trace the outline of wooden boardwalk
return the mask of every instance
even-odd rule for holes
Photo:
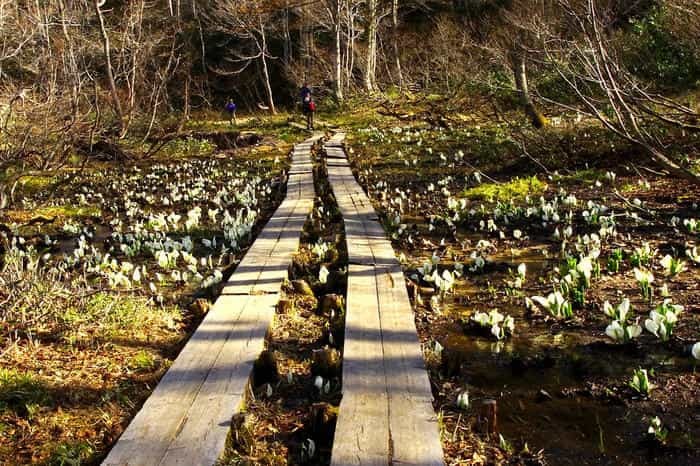
[[[266,333],[273,319],[282,281],[286,278],[292,255],[298,250],[300,234],[308,215],[312,210],[315,193],[312,170],[311,147],[321,136],[316,136],[295,147],[287,185],[287,195],[226,284],[221,295],[172,365],[104,461],[103,465],[127,466],[156,465],[211,466],[218,460],[224,449],[232,417],[241,407],[254,362],[263,349]]]
[[[444,465],[436,416],[432,404],[432,395],[402,270],[369,199],[354,178],[342,146],[344,135],[338,134],[325,144],[329,180],[344,219],[349,262],[345,339],[343,362],[343,393],[332,451],[332,465]]]

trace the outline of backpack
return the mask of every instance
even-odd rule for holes
[[[316,105],[314,101],[310,101],[308,104],[308,107],[311,112],[315,112],[316,110]]]

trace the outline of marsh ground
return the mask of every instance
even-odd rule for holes
[[[304,138],[304,134],[288,126],[284,115],[273,121],[249,118],[238,129],[260,136],[254,142],[226,148],[197,133],[232,133],[228,124],[211,121],[192,125],[188,136],[172,140],[152,158],[121,161],[94,160],[44,172],[32,172],[18,181],[12,200],[0,219],[4,227],[0,263],[0,464],[96,464],[104,456],[168,368],[217,295],[218,283],[231,271],[284,194],[284,177],[292,144]]]
[[[559,118],[555,126],[536,133],[511,123],[490,123],[483,118],[435,126],[436,117],[412,105],[386,116],[358,112],[343,115],[341,123],[352,128],[347,144],[355,172],[380,211],[398,254],[402,256],[433,387],[447,461],[452,464],[479,464],[501,462],[532,464],[696,464],[700,457],[696,442],[699,433],[698,376],[690,348],[700,337],[700,269],[691,256],[700,239],[694,222],[700,215],[698,186],[662,175],[635,150],[606,136],[593,122],[576,122],[574,116]],[[626,321],[645,330],[629,343],[615,341],[605,333],[612,320],[602,312],[605,300],[616,306],[628,297],[632,310]],[[643,327],[651,312],[666,300],[683,307],[669,341],[662,341]],[[514,319],[514,329],[501,339],[475,322],[476,313],[495,310]],[[574,308],[571,318],[558,318],[529,298],[561,291]],[[483,433],[479,420],[479,404],[489,398],[498,402],[498,436]],[[628,386],[635,369],[645,368],[654,387],[647,397]],[[653,273],[652,296],[643,298],[634,268]],[[652,418],[659,417],[668,435],[662,442],[647,433]],[[672,275],[660,263],[666,254],[685,263],[684,271]],[[681,144],[689,157],[697,157],[698,141],[690,139]],[[581,263],[587,257],[593,266],[590,280],[581,279]],[[469,406],[459,405],[459,395],[469,394]],[[652,255],[635,254],[646,244]]]
[[[437,115],[429,106],[363,102],[320,116],[322,122],[348,131],[347,148],[355,173],[374,201],[404,265],[431,380],[447,462],[451,464],[511,463],[516,464],[696,464],[700,455],[696,444],[700,423],[698,376],[690,348],[700,337],[700,273],[697,262],[700,192],[696,186],[664,176],[631,148],[602,132],[595,124],[564,115],[553,126],[538,133],[513,123],[455,111]],[[234,149],[213,133],[230,133],[226,122],[200,121],[187,128],[190,136],[174,140],[153,160],[129,163],[99,162],[29,175],[18,184],[13,203],[1,215],[9,240],[2,244],[0,299],[3,305],[0,323],[0,462],[97,464],[141,405],[216,297],[218,282],[230,272],[282,196],[288,151],[305,134],[282,117],[274,119],[244,118],[240,129],[261,135],[261,141]],[[267,340],[268,350],[257,366],[250,397],[230,436],[226,457],[228,464],[328,464],[340,388],[339,369],[329,348],[342,349],[342,300],[323,308],[326,294],[344,295],[342,226],[325,184],[320,183],[315,210],[306,227],[291,276],[311,284],[312,297],[289,285]],[[602,310],[605,300],[615,306],[628,297],[632,311],[623,324],[644,326],[652,310],[663,303],[664,294],[683,309],[667,342],[645,330],[629,343],[616,342],[605,333],[612,320]],[[526,299],[560,290],[569,271],[576,273],[585,257],[593,266],[585,286],[567,286],[565,296],[573,306],[571,318],[557,318],[540,304],[526,305]],[[499,338],[474,322],[475,313],[495,310],[514,318],[514,328]],[[479,404],[488,398],[498,401],[498,436],[485,434],[479,421]],[[634,369],[647,368],[653,388],[647,397],[629,387]],[[633,269],[653,273],[652,296],[643,297]],[[667,255],[684,262],[685,270],[671,276],[660,260]],[[697,158],[698,140],[690,136],[673,149]],[[663,441],[647,433],[652,418],[659,417],[668,433]],[[318,282],[321,265],[330,270],[330,286]],[[651,254],[635,254],[646,244]],[[468,406],[457,399],[468,393]]]

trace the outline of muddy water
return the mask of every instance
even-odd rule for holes
[[[444,347],[442,374],[469,391],[473,406],[478,406],[481,399],[490,398],[498,400],[498,431],[518,448],[527,443],[531,452],[543,449],[549,464],[566,465],[633,464],[660,464],[669,465],[696,464],[697,457],[689,459],[685,454],[654,454],[650,463],[644,458],[649,450],[644,444],[649,416],[640,406],[646,404],[645,400],[635,400],[626,386],[634,367],[655,367],[657,371],[671,373],[693,371],[688,360],[660,347],[650,351],[620,347],[608,342],[601,331],[541,322],[534,322],[526,317],[522,299],[514,299],[514,304],[493,306],[516,319],[516,330],[513,336],[499,343],[489,335],[481,335],[466,323],[477,308],[462,302],[484,302],[484,290],[463,281],[452,302],[447,301],[441,308],[443,325],[430,331]],[[497,257],[489,256],[490,261],[512,261],[499,269],[516,268],[519,263],[526,262],[529,277],[540,276],[553,265],[537,250],[527,250],[512,258],[510,253]],[[688,446],[686,433],[697,439],[700,434],[700,423],[696,423],[691,432],[671,432],[667,444],[684,448]],[[499,273],[490,275],[494,284],[504,278],[506,274]],[[652,411],[664,418],[664,411]]]
[[[664,402],[665,396],[653,396],[651,401],[636,397],[626,385],[634,368],[655,368],[657,374],[669,376],[692,373],[692,361],[647,338],[642,347],[622,348],[610,342],[604,334],[605,322],[570,326],[527,316],[522,297],[505,298],[502,293],[504,283],[522,262],[526,264],[528,283],[547,276],[560,262],[556,245],[547,238],[531,238],[527,241],[509,240],[505,248],[502,241],[497,252],[487,247],[481,252],[488,261],[482,275],[459,281],[457,288],[438,309],[442,316],[426,332],[444,346],[440,384],[446,380],[447,403],[453,403],[459,390],[468,390],[473,406],[471,414],[475,416],[480,400],[497,399],[499,432],[519,451],[526,442],[531,452],[543,450],[547,463],[553,465],[626,465],[653,464],[675,466],[700,464],[700,457],[691,442],[700,438],[700,409],[696,403],[690,403],[687,412]],[[493,308],[515,317],[516,334],[499,343],[489,334],[482,335],[466,324],[475,310],[486,311]],[[666,448],[648,441],[647,432],[650,418],[658,415],[670,430]],[[453,269],[453,259],[467,264],[471,262],[461,248],[439,247],[440,268]],[[434,249],[427,246],[421,251],[404,251],[412,260],[412,266],[407,269],[408,276],[430,258]],[[467,250],[472,251],[484,234],[459,232],[456,240]],[[436,246],[441,236],[449,237],[449,232],[439,232],[431,238]],[[428,235],[428,225],[417,221],[420,233]],[[500,294],[491,296],[487,289],[492,287]],[[666,385],[655,390],[666,391]]]

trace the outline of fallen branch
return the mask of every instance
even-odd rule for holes
[[[636,210],[638,210],[650,216],[655,219],[658,219],[658,215],[657,215],[650,211],[641,207],[636,205],[620,194],[618,190],[614,188],[613,193],[628,206]]]

